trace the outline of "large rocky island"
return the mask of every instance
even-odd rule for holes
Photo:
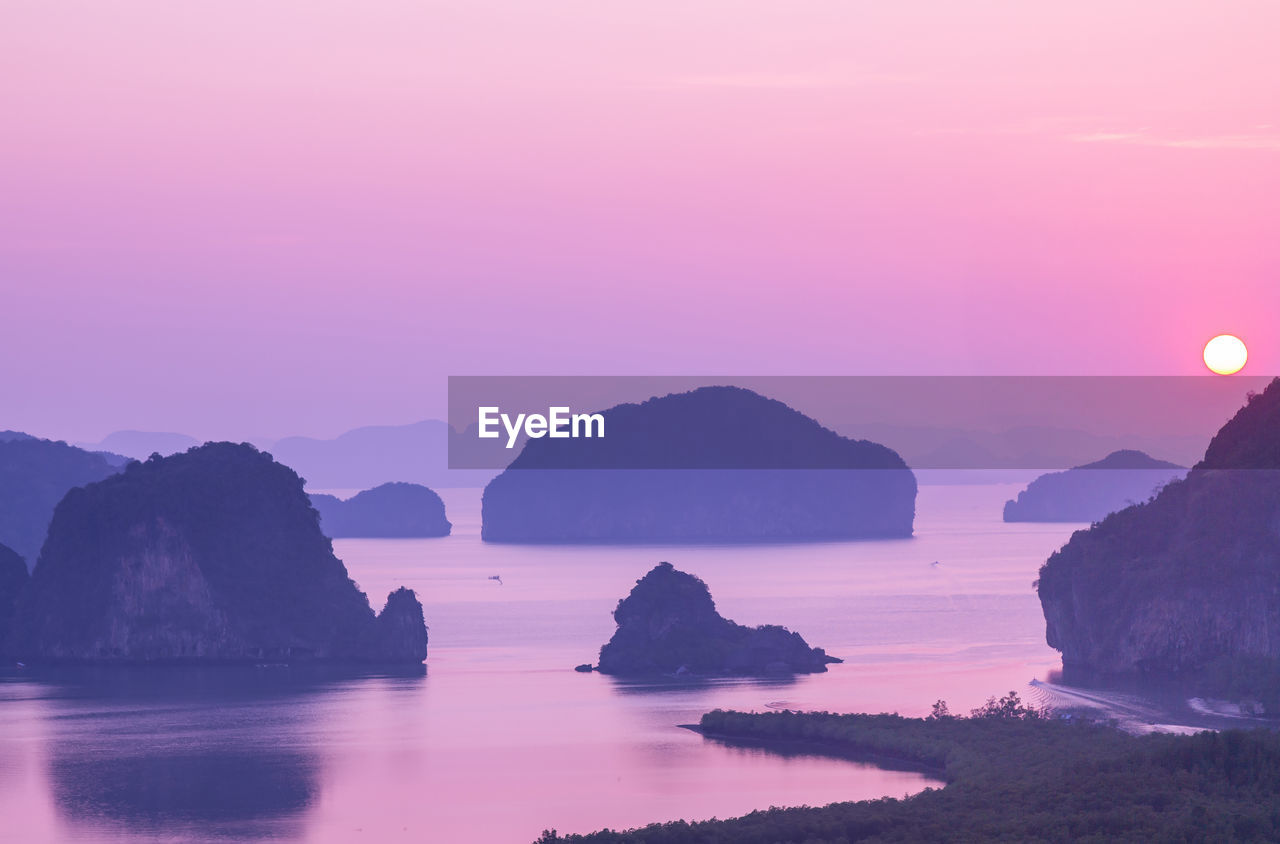
[[[1170,482],[1154,499],[1111,514],[1088,530],[1079,531],[1043,565],[1037,586],[1047,625],[1047,643],[1062,652],[1064,667],[1098,675],[1143,674],[1154,677],[1210,679],[1276,687],[1280,665],[1280,382],[1280,378],[1250,400],[1214,437],[1204,457],[1183,479]]]
[[[1125,449],[1113,452],[1100,460],[1063,471],[1044,474],[1035,479],[1015,499],[1006,502],[1003,512],[1004,522],[1093,522],[1132,504],[1148,500],[1167,483],[1185,473],[1185,467],[1153,458],[1141,451]]]
[[[752,542],[911,536],[917,480],[897,452],[876,443],[845,438],[782,403],[738,387],[707,387],[604,410],[605,438],[530,439],[512,464],[485,487],[482,510],[482,539],[501,542]]]
[[[42,551],[17,610],[14,652],[26,661],[363,661],[420,663],[426,657],[427,637],[421,606],[411,591],[402,589],[392,594],[378,617],[332,550],[296,473],[246,444],[210,443],[177,455],[130,464],[123,473],[70,491],[57,507]]]
[[[328,494],[312,494],[309,499],[319,513],[323,532],[331,538],[357,537],[386,538],[438,537],[449,535],[452,526],[446,517],[444,504],[439,495],[427,487],[412,483],[392,482],[364,491],[346,500]]]
[[[669,562],[661,562],[638,582],[629,595],[620,601],[613,615],[618,626],[611,640],[601,648],[597,670],[606,674],[628,676],[691,675],[698,676],[733,675],[770,676],[827,671],[826,665],[842,661],[827,655],[822,648],[811,648],[799,634],[778,626],[745,627],[719,615],[705,582],[694,576],[675,569]]]

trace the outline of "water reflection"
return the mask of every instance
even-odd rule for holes
[[[821,748],[815,743],[796,741],[737,738],[732,739],[703,734],[695,730],[708,743],[725,748],[733,755],[753,758],[763,756],[789,760],[842,759],[865,769],[921,774],[935,778],[943,776],[944,772],[937,768],[889,756],[841,750],[829,747]],[[940,779],[935,779],[933,784],[941,788],[946,783]]]
[[[742,751],[679,729],[710,709],[815,709],[923,714],[940,697],[959,712],[1044,674],[1059,659],[1044,643],[1043,617],[1030,584],[1045,557],[1064,542],[1073,526],[1004,525],[999,508],[1016,490],[993,487],[984,496],[970,488],[924,488],[922,510],[912,543],[671,549],[507,546],[481,543],[474,534],[427,540],[340,540],[341,554],[355,578],[373,594],[406,583],[428,598],[433,640],[429,678],[293,669],[86,669],[0,673],[0,839],[16,841],[299,840],[314,844],[345,844],[353,840],[489,843],[531,841],[547,826],[574,833],[684,818],[731,817],[772,805],[812,805],[909,793],[937,783],[932,775],[853,764],[844,759]],[[847,661],[826,673],[792,678],[634,681],[572,671],[614,633],[611,610],[644,571],[667,555],[713,583],[720,612],[745,624],[776,623],[792,627]],[[478,531],[479,491],[469,518]],[[485,579],[503,573],[503,587]]]
[[[211,749],[191,754],[157,753],[146,747],[142,753],[103,758],[102,754],[82,747],[57,746],[48,765],[57,807],[67,820],[99,827],[110,821],[122,822],[131,832],[146,829],[164,831],[173,824],[181,827],[198,823],[203,832],[236,836],[236,822],[288,819],[299,823],[301,814],[318,795],[318,758],[313,752],[256,748]],[[231,827],[220,831],[218,825],[230,822]]]
[[[376,667],[329,665],[282,665],[168,665],[164,666],[94,665],[58,667],[33,667],[20,672],[5,672],[0,679],[28,681],[43,687],[42,697],[53,700],[87,699],[151,705],[158,702],[233,703],[239,701],[266,701],[283,697],[304,698],[310,694],[324,693],[349,682],[372,678],[420,678],[426,675],[426,665]]]
[[[795,685],[797,680],[795,675],[782,675],[774,677],[696,677],[691,675],[684,677],[641,678],[628,678],[609,676],[613,691],[621,695],[639,695],[659,693],[684,693],[709,691],[726,686],[748,686],[761,689],[790,687]]]
[[[69,826],[87,828],[97,835],[143,831],[158,835],[232,838],[269,836],[302,837],[308,810],[319,800],[323,780],[325,717],[342,690],[369,685],[402,689],[421,683],[425,670],[396,671],[388,684],[386,674],[324,667],[287,668],[217,667],[87,667],[37,671],[24,678],[44,705],[45,751],[48,785],[58,816]]]

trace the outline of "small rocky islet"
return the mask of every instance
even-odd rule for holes
[[[627,597],[621,600],[613,614],[618,627],[611,640],[601,648],[598,665],[593,668],[603,674],[629,677],[692,676],[788,676],[793,674],[826,672],[828,665],[843,661],[828,655],[822,648],[810,647],[801,635],[776,625],[748,627],[724,618],[718,613],[707,586],[699,577],[677,570],[668,562],[661,562],[637,582]],[[578,665],[578,671],[592,671],[592,665]]]
[[[310,494],[310,501],[320,515],[321,530],[331,538],[416,538],[449,536],[452,526],[446,517],[445,506],[439,495],[426,486],[404,482],[390,482],[361,492],[345,500],[329,494]]]
[[[1123,449],[1111,453],[1100,460],[1063,471],[1044,474],[1034,480],[1013,499],[1005,502],[1002,521],[1009,522],[1074,522],[1091,523],[1135,503],[1147,501],[1169,482],[1185,475],[1186,467],[1154,458],[1139,450]]]

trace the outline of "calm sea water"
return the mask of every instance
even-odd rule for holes
[[[912,793],[932,783],[925,775],[839,760],[728,747],[680,728],[711,708],[925,712],[941,697],[959,712],[1013,688],[1035,700],[1059,658],[1043,642],[1043,620],[1032,587],[1039,565],[1078,525],[1002,524],[1001,506],[1017,485],[922,486],[915,539],[887,541],[716,547],[586,547],[486,545],[479,541],[479,490],[445,490],[454,536],[428,540],[338,540],[334,548],[376,607],[399,584],[414,588],[424,603],[431,637],[427,669],[392,676],[292,669],[179,669],[10,671],[0,676],[0,836],[14,841],[244,839],[351,841],[529,842],[545,828],[576,832],[680,818],[726,817],[773,805],[802,805]],[[571,670],[594,659],[614,628],[611,611],[639,577],[662,559],[706,580],[722,614],[746,624],[783,623],[846,661],[827,673],[783,681],[632,683]]]

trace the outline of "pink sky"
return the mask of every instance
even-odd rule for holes
[[[447,374],[599,373],[933,373],[1181,374],[1201,371],[1200,346],[1216,332],[1238,332],[1251,347],[1250,374],[1280,371],[1273,331],[1280,317],[1280,80],[1274,50],[1280,4],[1259,2],[902,2],[711,0],[704,2],[215,2],[9,0],[0,11],[0,409],[0,426],[83,440],[126,426],[222,437],[335,434],[351,426],[443,416]]]

